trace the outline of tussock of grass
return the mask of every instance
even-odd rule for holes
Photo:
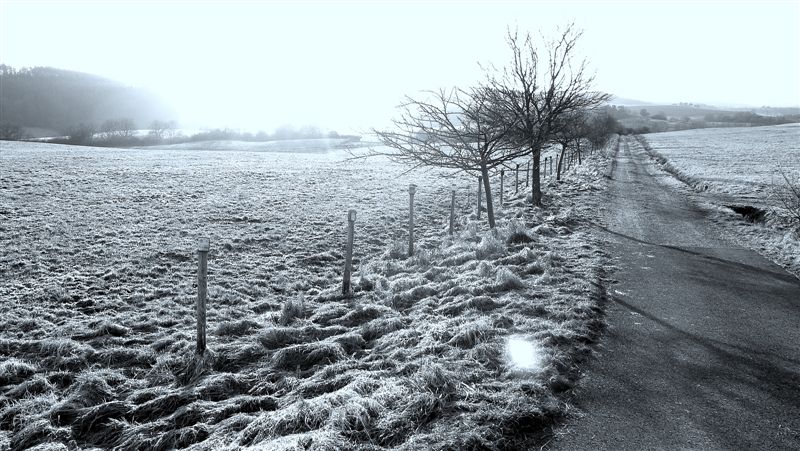
[[[192,389],[178,389],[169,392],[168,394],[153,399],[136,406],[131,412],[130,416],[133,421],[144,422],[164,417],[171,414],[181,407],[191,403],[198,399],[197,395]]]
[[[471,349],[477,344],[496,335],[497,331],[487,319],[483,318],[476,321],[461,326],[454,335],[447,343],[464,349]]]
[[[506,249],[506,245],[497,237],[493,234],[490,233],[483,236],[478,246],[476,247],[475,252],[476,258],[480,260],[488,259],[504,253]]]
[[[406,325],[401,318],[394,316],[396,317],[382,318],[378,318],[366,323],[361,326],[361,334],[364,339],[368,341],[374,340],[383,336],[388,333],[403,329]]]
[[[67,418],[74,418],[76,410],[97,405],[114,399],[127,383],[128,379],[120,373],[110,370],[101,370],[80,375],[67,393],[64,402],[52,410],[50,414],[51,419],[57,424],[65,424],[72,421]],[[67,416],[59,421],[53,419],[58,416]]]
[[[309,319],[313,322],[324,326],[329,325],[332,320],[339,318],[348,314],[353,309],[345,304],[332,302],[330,303],[325,303],[318,306],[315,310],[313,314]]]
[[[499,292],[507,291],[524,288],[525,284],[519,276],[506,267],[501,267],[496,273],[495,278],[495,282],[491,287],[490,291]]]
[[[393,296],[391,299],[391,305],[393,309],[402,311],[410,308],[419,300],[438,294],[437,290],[433,286],[427,285],[418,286],[407,291],[402,292]]]
[[[129,334],[129,330],[125,327],[108,321],[103,321],[98,327],[95,336],[99,336],[108,335],[114,337],[121,337],[125,336]]]
[[[46,378],[41,375],[37,375],[23,382],[22,382],[8,390],[4,395],[11,399],[17,399],[33,395],[40,395],[50,393],[54,391],[54,387],[52,385]]]
[[[330,321],[333,323],[347,327],[355,327],[386,314],[391,309],[381,306],[375,305],[361,306],[363,305],[358,305],[340,318]]]
[[[213,425],[219,423],[228,418],[244,413],[255,413],[273,411],[277,409],[279,405],[276,397],[266,395],[260,396],[240,395],[242,396],[233,396],[227,399],[228,401],[221,406],[214,407],[207,412],[208,418],[208,424]]]
[[[247,335],[251,329],[258,328],[259,324],[250,320],[241,320],[237,321],[228,321],[220,323],[216,328],[215,334],[219,336],[240,336]]]
[[[32,365],[19,359],[13,357],[0,363],[0,386],[15,385],[20,383],[25,380],[36,372],[36,368]]]
[[[17,432],[12,436],[11,443],[11,448],[17,450],[28,449],[40,444],[51,441],[66,441],[70,435],[70,430],[67,428],[58,428],[53,426],[45,419],[39,419],[26,424]]]
[[[291,298],[287,299],[283,305],[278,320],[281,325],[286,326],[296,319],[305,317],[305,301],[303,297]]]
[[[336,343],[320,342],[313,343],[304,343],[283,348],[277,351],[271,359],[271,363],[274,368],[282,370],[307,370],[315,366],[332,363],[344,358],[344,352],[341,345]]]
[[[337,336],[331,340],[340,346],[345,354],[351,355],[363,349],[366,345],[366,341],[360,333],[356,332],[353,332]]]
[[[219,401],[248,392],[250,388],[254,385],[254,381],[252,377],[247,377],[234,373],[218,373],[210,375],[199,382],[197,389],[197,394],[200,399],[211,401]]]
[[[482,312],[487,312],[499,308],[499,304],[495,300],[488,296],[475,296],[468,301],[468,305],[469,307]]]
[[[133,367],[148,368],[152,367],[156,362],[156,356],[150,349],[144,348],[134,348],[114,347],[116,348],[104,349],[98,352],[92,359],[92,361],[102,362],[105,366],[112,367],[120,367],[129,368]]]
[[[29,448],[29,451],[69,451],[69,447],[62,443],[54,443],[42,443],[33,447]]]
[[[129,414],[132,409],[131,405],[123,401],[114,401],[87,408],[81,410],[79,415],[72,424],[72,433],[77,439],[99,445],[110,445],[116,442],[123,431],[118,422],[112,421],[121,419]]]
[[[295,328],[282,327],[278,328],[271,328],[259,335],[258,340],[266,349],[270,350],[279,349],[291,345],[303,342],[304,338],[302,331]]]
[[[321,428],[328,419],[332,408],[319,400],[301,400],[273,412],[261,416],[251,423],[242,431],[238,444],[242,446],[248,446],[258,444],[272,438],[316,430]]]
[[[375,400],[370,398],[358,397],[353,397],[351,400],[342,406],[335,408],[331,413],[329,423],[334,430],[341,431],[342,435],[351,440],[363,442],[371,442],[373,439],[372,434],[375,428],[374,423],[380,418],[380,414],[385,411],[385,407]]]

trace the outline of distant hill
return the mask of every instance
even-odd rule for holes
[[[682,118],[684,117],[693,118],[699,118],[709,115],[732,114],[738,112],[748,112],[764,116],[784,116],[800,114],[800,107],[774,107],[764,106],[760,107],[732,106],[721,106],[696,103],[683,102],[670,104],[661,104],[652,102],[613,96],[608,102],[609,105],[621,106],[635,110],[645,109],[651,114],[657,114],[661,113],[666,116]]]
[[[47,67],[22,68],[18,70],[0,63],[0,123],[22,127],[31,136],[51,134],[65,134],[68,130],[81,124],[91,124],[98,125],[109,119],[131,119],[137,127],[146,127],[154,120],[168,120],[174,118],[176,113],[154,94],[143,89],[127,86],[121,83],[94,75]]]
[[[616,96],[612,96],[612,97],[608,102],[609,104],[614,105],[630,107],[635,106],[645,106],[654,105],[654,103],[639,100],[620,97]]]

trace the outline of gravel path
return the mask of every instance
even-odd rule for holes
[[[575,398],[579,412],[556,432],[548,447],[558,450],[731,449],[800,449],[800,281],[754,252],[722,240],[711,230],[703,213],[678,192],[658,180],[667,176],[657,171],[635,140],[623,139],[610,185],[606,225],[603,230],[616,267],[610,275],[618,282],[609,288],[608,329],[597,359],[590,364]]]

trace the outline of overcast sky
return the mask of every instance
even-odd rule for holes
[[[441,87],[468,86],[482,79],[478,62],[503,65],[509,55],[504,38],[508,26],[549,36],[571,21],[584,32],[578,47],[596,73],[596,87],[621,97],[668,103],[685,101],[715,104],[800,106],[800,1],[647,2],[599,1],[404,1],[185,2],[171,1],[0,1],[0,62],[14,66],[50,66],[92,73],[155,90],[176,108],[184,123],[270,129],[288,123],[342,130],[385,124],[404,95]]]

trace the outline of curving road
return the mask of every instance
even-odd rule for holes
[[[679,192],[658,181],[662,177],[635,140],[623,138],[612,175],[604,234],[616,267],[611,276],[618,282],[609,288],[608,329],[596,360],[589,364],[574,401],[580,412],[559,429],[548,447],[555,450],[648,450],[653,449],[800,450],[800,281],[756,253],[720,239],[708,225],[708,219]]]

